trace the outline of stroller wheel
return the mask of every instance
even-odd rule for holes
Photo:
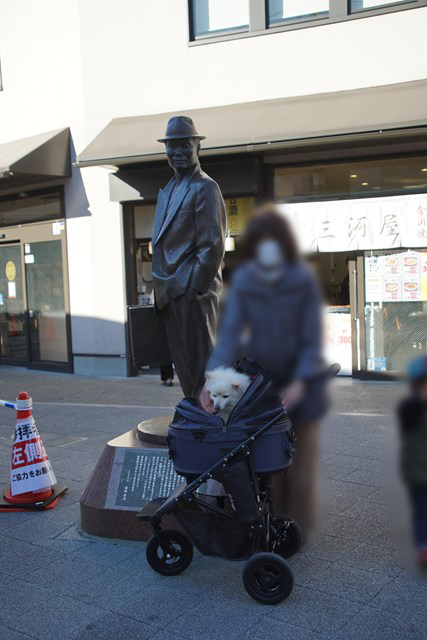
[[[189,539],[179,532],[170,530],[162,530],[160,534],[162,541],[170,547],[170,553],[165,553],[160,544],[158,538],[154,535],[150,538],[147,544],[146,553],[147,560],[151,568],[160,574],[167,576],[171,576],[180,574],[190,565],[193,555],[193,547]]]
[[[292,592],[294,580],[293,574],[287,562],[282,556],[269,552],[262,552],[254,555],[246,562],[243,573],[243,583],[248,594],[255,600],[263,604],[277,604],[285,600]]]
[[[299,551],[303,543],[303,534],[298,524],[288,518],[278,515],[280,516],[275,516],[270,525],[270,534],[274,544],[274,552],[279,554],[284,558],[289,558]]]

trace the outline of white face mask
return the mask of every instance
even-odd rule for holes
[[[285,263],[285,258],[281,246],[277,241],[271,239],[261,241],[256,248],[255,260],[261,275],[266,282],[275,282],[282,276]]]

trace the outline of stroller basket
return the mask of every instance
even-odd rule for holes
[[[175,517],[190,537],[197,549],[205,555],[217,556],[232,559],[241,559],[250,556],[253,546],[253,534],[249,525],[234,519],[227,519],[216,513],[196,506],[191,507],[181,503],[174,512]]]
[[[227,424],[219,416],[208,414],[198,407],[192,399],[185,399],[178,404],[173,420],[169,428],[169,451],[177,473],[185,476],[201,474],[223,457],[231,450],[274,418],[283,415],[271,428],[254,441],[252,445],[254,467],[256,474],[269,474],[279,472],[290,465],[294,451],[291,422],[284,412],[271,383],[259,375],[251,384],[231,413]]]

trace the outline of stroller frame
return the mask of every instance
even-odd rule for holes
[[[256,600],[263,603],[274,604],[282,601],[291,593],[293,585],[293,574],[285,559],[298,551],[302,543],[302,535],[298,526],[292,519],[274,515],[272,477],[280,472],[261,474],[256,474],[251,445],[261,436],[283,418],[283,411],[228,452],[216,463],[188,484],[184,482],[166,499],[160,498],[152,501],[138,513],[138,519],[149,522],[153,530],[153,536],[147,545],[147,558],[152,568],[165,575],[175,575],[182,572],[190,564],[192,557],[192,545],[188,561],[177,564],[176,571],[172,570],[163,571],[160,566],[153,566],[149,554],[150,545],[162,550],[165,561],[173,560],[176,549],[167,534],[173,534],[163,530],[161,524],[162,517],[167,514],[172,514],[180,500],[200,506],[203,510],[219,514],[223,518],[242,522],[238,516],[216,504],[212,504],[197,496],[197,489],[214,475],[216,471],[239,459],[244,459],[247,465],[258,511],[257,519],[247,523],[248,531],[253,531],[251,552],[235,559],[249,559],[246,564],[243,579],[247,591]],[[260,562],[263,575],[264,584],[260,584],[259,567]],[[177,531],[175,538],[187,538]],[[252,561],[258,558],[258,563]]]
[[[303,540],[302,534],[296,522],[289,518],[274,512],[272,478],[281,471],[256,473],[254,462],[254,452],[251,446],[256,440],[282,419],[287,412],[282,410],[267,423],[247,437],[213,465],[188,483],[184,482],[167,498],[159,498],[152,501],[138,513],[138,519],[151,523],[153,535],[148,542],[146,553],[150,566],[159,573],[169,576],[181,574],[192,563],[193,545],[189,538],[178,531],[169,531],[162,529],[161,523],[163,515],[177,513],[177,520],[181,502],[202,508],[202,513],[209,511],[241,525],[240,531],[252,539],[250,552],[249,545],[236,548],[227,553],[215,552],[210,555],[246,560],[243,575],[244,588],[252,598],[263,604],[279,604],[292,593],[294,578],[286,559],[296,553],[301,547]],[[200,499],[196,492],[201,485],[214,476],[215,472],[242,460],[247,466],[249,483],[253,493],[254,502],[246,514],[240,512],[240,517],[218,506]],[[312,379],[311,390],[336,376],[340,369],[340,364],[333,364]],[[232,496],[227,494],[231,504]],[[226,549],[220,545],[216,549]],[[159,551],[164,555],[160,558]]]

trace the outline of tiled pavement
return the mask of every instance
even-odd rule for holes
[[[322,517],[319,532],[291,562],[297,584],[288,601],[276,607],[258,605],[247,596],[241,582],[242,564],[197,556],[185,575],[168,579],[153,573],[146,564],[144,544],[92,539],[79,532],[79,496],[106,441],[127,430],[146,417],[163,414],[179,399],[179,388],[161,388],[157,378],[148,376],[127,380],[101,380],[0,368],[0,398],[11,399],[23,388],[35,397],[35,417],[59,480],[68,484],[69,490],[57,508],[49,512],[0,514],[0,640],[119,640],[123,639],[186,640],[229,640],[283,638],[292,636],[293,640],[414,639],[426,638],[427,610],[427,584],[414,574],[400,542],[405,521],[393,464],[395,427],[386,414],[396,401],[396,385],[340,381],[335,388],[335,412],[324,423],[322,435]],[[0,489],[6,489],[14,413],[0,408]]]

